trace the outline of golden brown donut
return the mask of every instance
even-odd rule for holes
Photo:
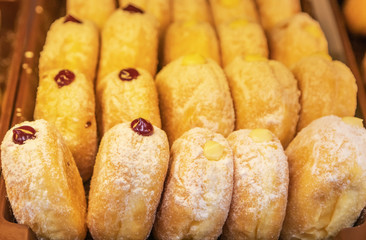
[[[244,19],[239,19],[226,23],[220,24],[217,29],[220,42],[221,51],[222,55],[223,66],[225,67],[234,60],[236,56],[254,55],[258,55],[263,57],[268,58],[268,49],[267,40],[264,32],[262,28],[259,24],[250,22]]]
[[[108,131],[103,138],[98,153],[90,189],[87,222],[90,232],[94,239],[147,239],[153,225],[155,217],[155,213],[159,203],[169,162],[169,144],[165,132],[143,119],[138,119],[130,123],[125,123],[117,125]]]
[[[280,142],[273,133],[266,129],[243,129],[231,133],[227,139],[233,151],[234,159],[234,182],[233,195],[229,213],[221,238],[224,239],[278,239],[282,226],[286,211],[288,186],[289,182],[287,158]]]
[[[98,81],[100,80],[112,72],[130,67],[138,68],[142,68],[148,71],[153,77],[155,74],[157,65],[158,43],[158,22],[152,15],[145,13],[141,13],[141,9],[133,7],[126,7],[125,10],[121,9],[116,10],[108,19],[102,31],[101,57],[100,58],[98,76]]]
[[[226,139],[221,135],[204,128],[194,128],[184,134],[174,142],[171,151],[170,169],[168,174],[162,199],[157,215],[153,231],[154,237],[158,240],[185,239],[199,240],[202,239],[217,239],[220,234],[229,210],[231,200],[233,185],[233,158],[232,151]]]
[[[110,15],[114,12],[116,7],[115,0],[86,0],[88,1],[82,0],[67,0],[66,3],[67,13],[75,16],[81,19],[87,19],[93,21],[97,25],[99,29],[102,29],[104,24]]]
[[[124,122],[130,122],[139,117],[145,118],[154,125],[160,128],[161,124],[157,91],[154,80],[148,71],[138,68],[136,69],[128,68],[113,72],[97,83],[96,92],[99,104],[99,116],[98,123],[101,136],[111,128],[117,124]]]
[[[252,22],[259,22],[258,13],[255,4],[254,0],[208,0],[211,6],[212,14],[217,28],[220,24],[239,19],[245,19]]]
[[[194,20],[185,21],[177,22],[172,23],[167,30],[165,38],[164,49],[164,65],[165,65],[180,57],[190,54],[198,54],[203,56],[215,60],[219,64],[221,64],[218,42],[215,31],[209,23],[205,22],[198,22]]]
[[[294,239],[332,239],[342,228],[351,227],[366,204],[366,131],[362,124],[362,120],[351,117],[341,118],[334,116],[327,116],[315,120],[297,134],[286,150],[288,156],[290,179],[288,206],[281,236],[283,240]]]
[[[227,81],[223,71],[215,61],[203,57],[199,55],[187,55],[172,62],[164,67],[159,73],[156,78],[156,83],[159,96],[159,101],[163,128],[167,133],[170,144],[185,132],[194,127],[203,127],[220,133],[226,136],[233,131],[235,119],[233,105]]]
[[[64,69],[77,70],[81,72],[92,82],[94,81],[95,74],[99,51],[99,41],[98,30],[91,21],[76,19],[73,16],[69,15],[68,16],[57,19],[51,26],[47,34],[46,42],[40,55],[39,64],[39,74],[40,78],[46,71],[57,69]]]
[[[171,0],[172,8],[172,12],[173,22],[194,20],[200,22],[202,22],[200,21],[212,23],[212,18],[210,9],[208,4],[206,0]]]
[[[313,19],[306,13],[298,13],[292,17],[278,24],[269,31],[268,37],[270,49],[270,57],[283,63],[288,67],[290,67],[302,58],[308,56],[315,54],[328,54],[328,44],[324,34],[318,22]]]
[[[355,34],[366,35],[366,0],[345,0],[344,2],[343,9],[343,13],[348,27],[351,32]]]
[[[300,100],[301,106],[300,116],[297,129],[300,130],[316,119],[325,116],[333,114],[341,117],[350,116],[354,116],[357,104],[357,87],[355,78],[349,68],[344,64],[338,61],[332,61],[330,57],[317,55],[305,57],[293,66],[292,71],[298,81],[298,85],[301,92]]]
[[[38,88],[34,113],[34,119],[44,119],[55,125],[64,138],[72,153],[79,170],[80,174],[84,181],[88,180],[91,177],[97,149],[97,136],[95,114],[95,104],[93,83],[87,79],[80,71],[73,71],[57,69],[46,72],[41,75]]]
[[[64,141],[61,135],[53,125],[48,123],[44,120],[38,120],[33,122],[24,122],[16,125],[7,132],[2,142],[1,149],[1,153],[2,173],[5,180],[7,195],[11,205],[13,213],[18,223],[28,225],[39,239],[74,240],[74,239],[83,240],[86,235],[86,226],[85,222],[86,212],[86,203],[84,190],[81,178],[71,153]]]
[[[264,29],[268,30],[275,26],[275,25],[280,23],[290,18],[301,11],[301,6],[299,0],[256,0],[258,8],[258,12],[260,17],[261,23]]]
[[[297,88],[297,82],[292,73],[281,63],[273,60],[268,60],[261,57],[248,55],[245,57],[237,57],[225,70],[229,83],[231,92],[234,102],[234,107],[236,115],[236,125],[235,129],[241,129],[266,128],[273,132],[280,140],[285,148],[295,135],[300,108],[299,99],[300,92]]]

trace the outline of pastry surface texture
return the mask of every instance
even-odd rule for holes
[[[14,216],[19,224],[26,224],[34,231],[39,239],[57,239],[61,240],[66,239],[84,239],[86,235],[86,226],[85,222],[86,212],[86,203],[84,190],[81,178],[70,151],[66,145],[61,135],[54,126],[48,123],[44,120],[39,120],[32,122],[24,122],[16,125],[7,132],[1,146],[2,172],[5,182],[8,198],[10,202]],[[20,144],[14,142],[13,130],[25,126],[32,127],[35,131],[34,139],[29,139]],[[27,128],[24,133],[28,133]]]
[[[98,153],[90,190],[87,223],[90,231],[94,239],[145,239],[149,236],[155,217],[155,213],[159,203],[169,162],[169,144],[165,132],[154,126],[152,135],[148,136],[143,136],[133,131],[129,123],[123,123],[111,128],[103,137]]]
[[[187,132],[177,140],[174,143],[171,150],[171,161],[167,179],[165,185],[165,189],[154,226],[153,233],[155,238],[160,240],[181,239],[217,239],[221,233],[223,225],[227,217],[231,200],[233,184],[233,158],[232,151],[226,139],[221,135],[202,128],[194,128]],[[208,141],[214,141],[222,151],[220,157],[214,160],[209,160],[206,156],[205,146]]]
[[[222,239],[278,239],[286,212],[287,196],[289,179],[287,158],[280,142],[268,129],[257,129],[253,130],[245,129],[232,132],[228,138],[229,143],[233,151],[234,159],[234,183],[233,196],[228,217],[225,224],[223,232]],[[264,132],[264,138],[260,133]]]
[[[334,116],[326,116],[316,120],[300,131],[287,148],[286,153],[288,157],[290,178],[288,206],[281,237],[283,239],[326,239],[336,236],[341,229],[352,226],[357,219],[366,204],[366,132],[360,119],[349,117],[344,119]]]
[[[212,23],[212,18],[210,8],[207,1],[205,0],[172,0],[172,17],[174,22],[183,21],[189,21],[191,20],[207,22]]]

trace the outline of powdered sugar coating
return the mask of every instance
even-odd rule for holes
[[[86,207],[85,194],[81,179],[71,153],[67,147],[62,137],[55,127],[44,120],[39,120],[32,122],[24,122],[15,126],[7,132],[1,146],[2,170],[6,185],[8,197],[15,217],[19,223],[28,225],[37,235],[40,239],[84,239],[86,234],[85,215]],[[12,129],[23,125],[31,126],[36,130],[35,139],[26,140],[23,145],[15,144],[12,139],[13,135]]]
[[[94,170],[89,198],[88,226],[93,237],[99,239],[104,238],[145,239],[149,234],[155,217],[155,213],[159,202],[169,161],[169,144],[165,133],[154,125],[154,133],[150,136],[142,136],[133,131],[130,127],[130,123],[124,123],[115,126],[105,133],[100,146]]]
[[[174,143],[171,150],[171,165],[166,183],[165,190],[154,228],[154,236],[158,239],[216,239],[221,233],[223,225],[228,213],[232,193],[233,173],[233,165],[232,152],[226,139],[221,135],[213,132],[207,129],[199,128],[194,128],[184,134],[178,139]],[[224,152],[220,160],[216,161],[210,161],[204,156],[203,147],[208,140],[216,141],[224,147]]]
[[[290,239],[294,237],[304,239],[322,239],[334,236],[343,228],[352,226],[366,203],[366,130],[361,127],[351,125],[343,122],[341,118],[334,116],[326,116],[316,120],[299,132],[286,150],[289,159],[290,179],[288,209],[282,233],[282,239]]]
[[[287,158],[280,142],[272,133],[272,140],[263,142],[255,142],[250,136],[251,130],[246,129],[237,131],[229,135],[228,140],[233,150],[234,158],[234,184],[233,197],[230,212],[224,228],[223,239],[278,239],[285,213],[287,200],[288,183],[289,183]]]

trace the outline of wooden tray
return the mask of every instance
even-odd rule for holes
[[[14,8],[19,14],[15,44],[16,45],[12,63],[10,68],[8,82],[10,83],[5,94],[2,109],[3,113],[0,120],[0,139],[3,139],[6,132],[10,127],[25,120],[32,120],[35,102],[36,90],[38,82],[38,63],[39,53],[43,46],[46,34],[51,23],[57,18],[65,14],[65,0],[54,1],[46,0],[0,0],[0,8],[2,2],[12,2],[16,4]],[[343,61],[351,68],[357,80],[358,89],[358,103],[357,116],[366,119],[366,98],[365,91],[360,74],[349,40],[339,8],[337,0],[302,0],[303,10],[309,13],[320,22],[325,32],[329,42],[330,52],[333,58]],[[2,176],[0,182],[0,240],[32,240],[36,239],[35,235],[27,226],[16,223],[12,214],[10,206],[7,200],[5,186]],[[359,226],[342,230],[336,239],[341,240],[351,239],[356,240],[362,240],[366,239],[366,223],[363,223]],[[322,15],[326,12],[326,18]]]

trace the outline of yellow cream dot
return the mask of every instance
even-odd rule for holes
[[[249,62],[267,61],[268,59],[262,56],[258,55],[246,55],[242,58],[246,61]]]
[[[185,21],[183,24],[183,27],[187,28],[197,25],[198,22],[197,21],[192,19],[192,20]]]
[[[247,26],[249,22],[247,20],[243,19],[238,19],[240,20],[235,20],[233,21],[229,24],[230,28],[235,29],[246,26],[246,24]]]
[[[204,154],[207,159],[211,161],[218,161],[222,157],[224,149],[224,146],[217,142],[209,140],[209,141],[206,142],[203,149],[204,150]]]
[[[253,141],[258,143],[271,141],[273,137],[271,132],[267,129],[254,129],[249,133],[249,137],[252,138]]]
[[[362,119],[355,117],[344,117],[343,116],[342,121],[350,125],[356,126],[359,127],[363,127],[363,119]]]
[[[239,1],[240,0],[220,0],[221,5],[225,7],[233,7],[237,5],[238,5]]]
[[[191,65],[195,65],[204,64],[206,63],[206,59],[201,55],[197,54],[189,54],[184,56],[182,61],[182,65],[186,66]]]
[[[317,38],[322,36],[322,32],[320,28],[321,27],[319,27],[315,25],[306,25],[305,27],[305,31],[309,33],[311,35]]]

